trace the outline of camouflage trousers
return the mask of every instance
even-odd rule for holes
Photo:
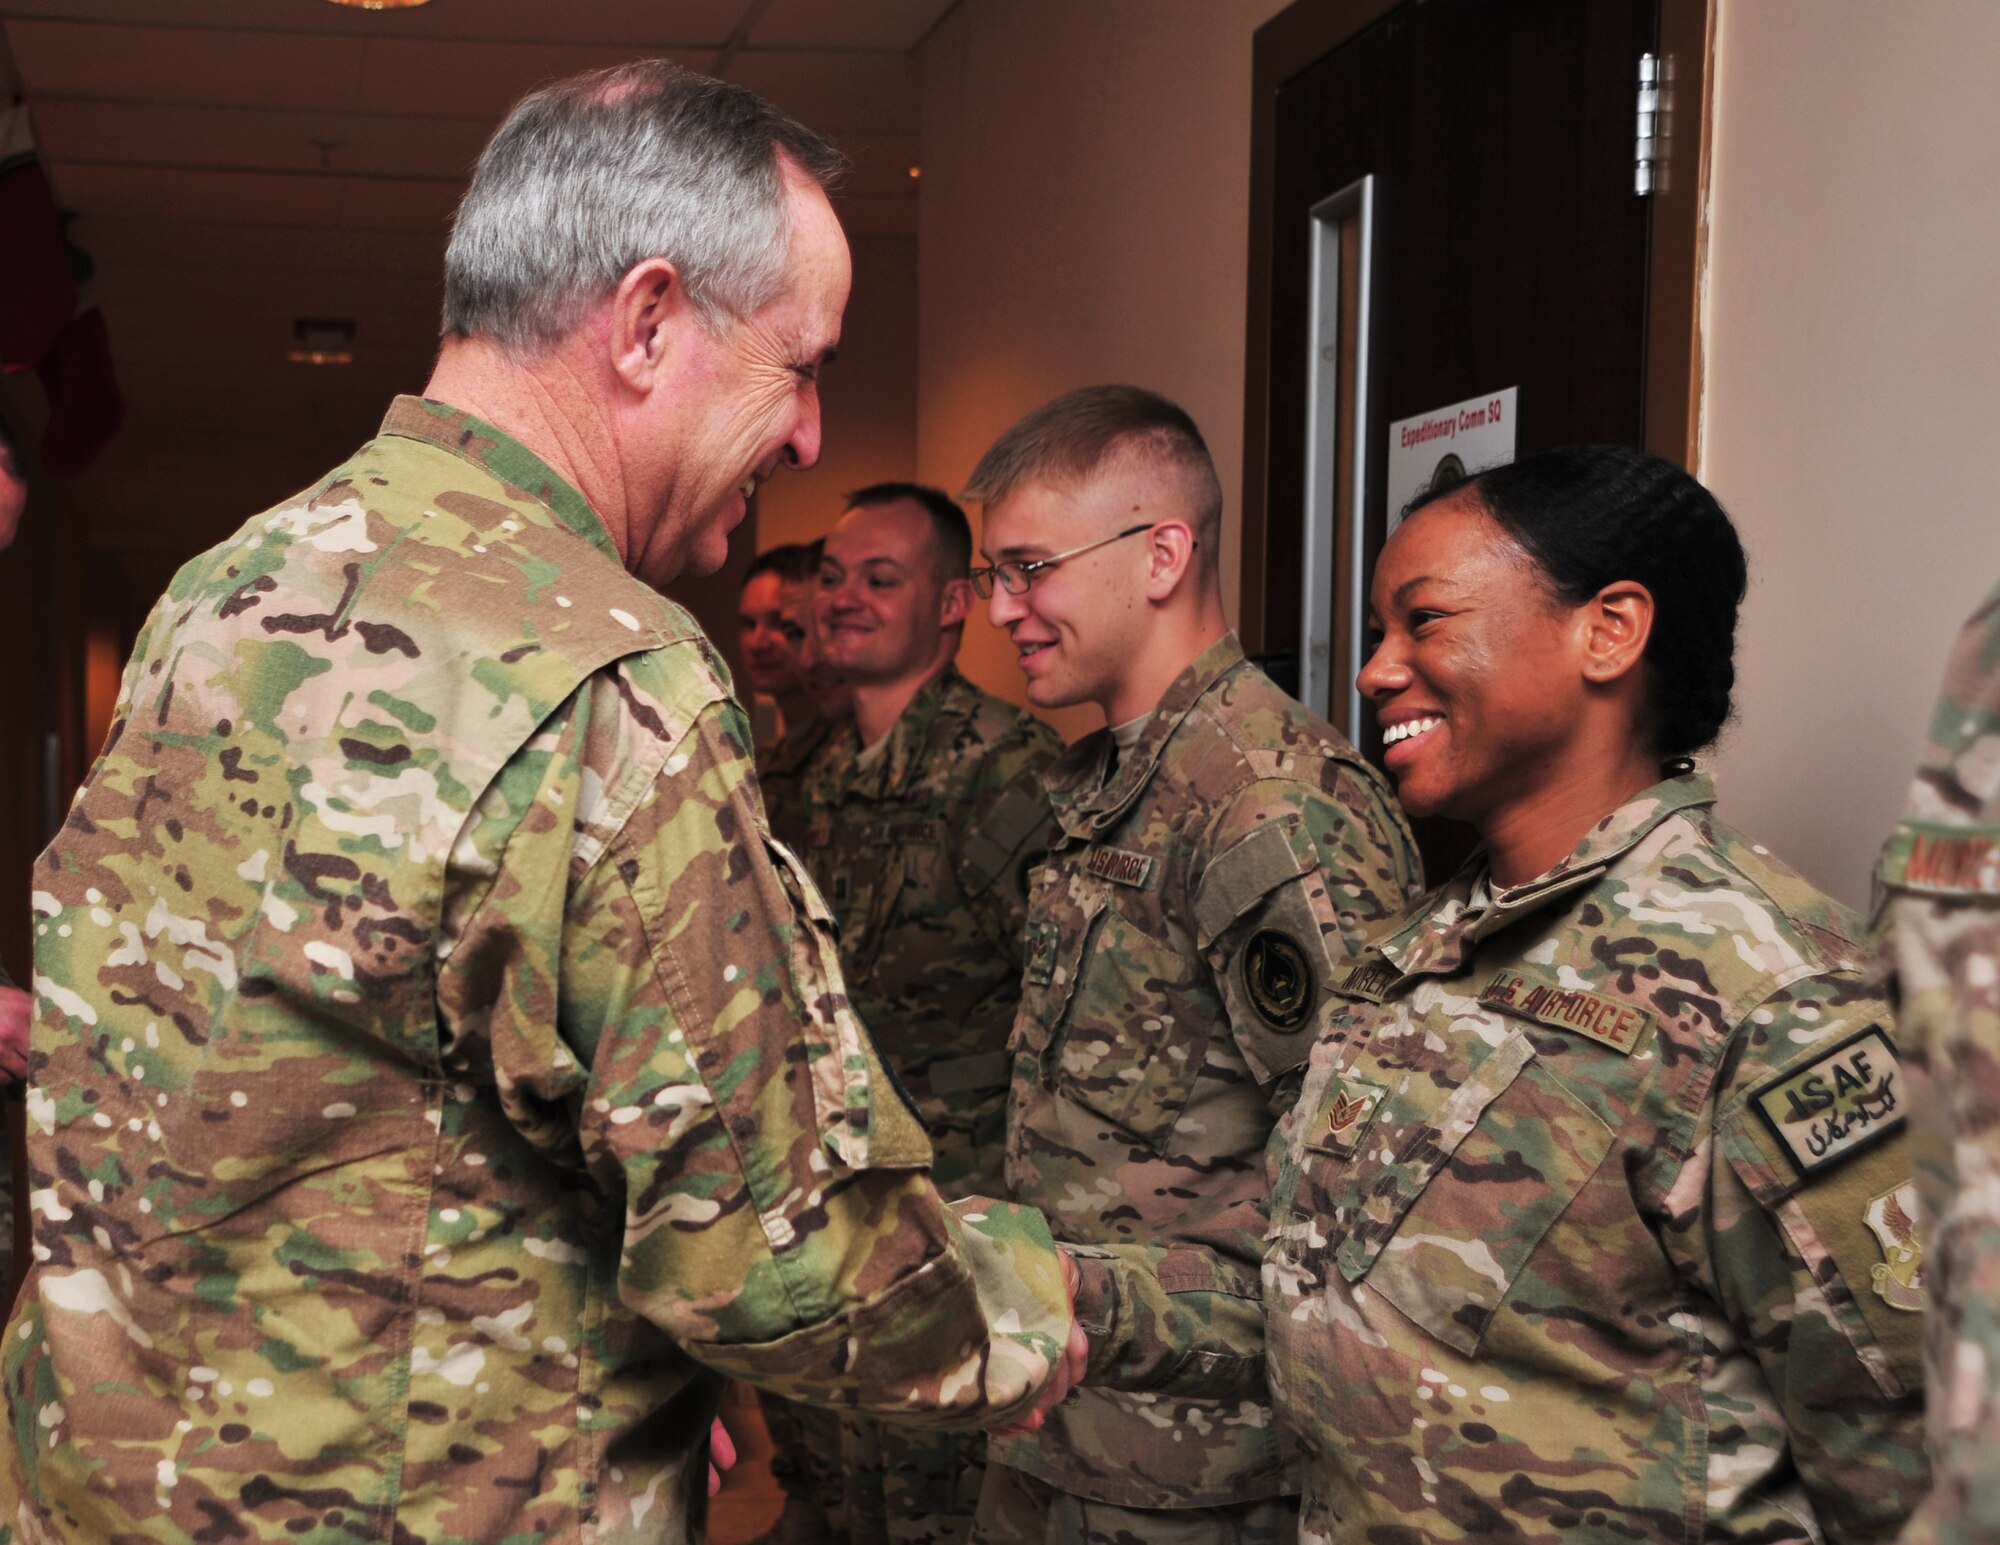
[[[801,1405],[761,1389],[757,1391],[759,1407],[773,1447],[771,1472],[787,1496],[817,1511],[826,1521],[825,1538],[834,1539],[844,1536],[842,1462],[839,1414],[832,1410]]]
[[[970,1533],[986,1464],[985,1434],[929,1431],[879,1421],[849,1412],[839,1418],[847,1531],[851,1545],[963,1545]]]
[[[1283,1496],[1223,1507],[1136,1509],[1074,1496],[1005,1465],[988,1466],[979,1499],[970,1545],[1294,1545],[1299,1531],[1298,1498]]]

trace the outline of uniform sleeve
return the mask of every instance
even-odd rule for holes
[[[1852,979],[1839,976],[1800,984],[1767,1002],[1751,1017],[1757,1040],[1718,1099],[1713,1161],[1707,1166],[1697,1267],[1712,1285],[1723,1314],[1762,1372],[1769,1402],[1744,1391],[1736,1429],[1746,1444],[1787,1448],[1829,1541],[1892,1539],[1929,1484],[1922,1440],[1922,1267],[1906,1131],[1907,1094],[1885,1005]]]
[[[957,838],[959,884],[981,932],[1016,966],[1026,965],[1022,939],[1027,917],[1028,875],[1048,849],[1054,824],[1042,775],[1061,750],[1061,741],[1039,720],[1023,720],[1018,730],[993,752],[964,828]]]
[[[518,1127],[560,1159],[568,1153],[623,1216],[619,1296],[709,1366],[811,1403],[840,1404],[937,1425],[982,1426],[1012,1421],[1046,1382],[1068,1333],[1069,1311],[1052,1242],[1039,1213],[1000,1205],[948,1210],[929,1182],[930,1147],[847,1005],[829,913],[795,860],[769,840],[753,784],[744,717],[680,646],[628,660],[587,688],[569,722],[550,728],[535,797],[511,833],[497,876],[462,949],[491,951],[506,964],[503,990],[484,993],[503,1102]]]
[[[1329,760],[1319,781],[1272,777],[1255,783],[1224,806],[1207,834],[1210,852],[1191,897],[1198,941],[1221,994],[1237,1047],[1268,1094],[1274,1115],[1282,1116],[1296,1097],[1304,1065],[1332,1003],[1332,982],[1376,924],[1398,912],[1417,887],[1417,863],[1406,827],[1375,780]],[[1080,1250],[1077,1313],[1093,1343],[1087,1381],[1109,1388],[1211,1398],[1264,1398],[1264,1313],[1258,1271],[1268,1213],[1262,1200],[1237,1221],[1243,1248],[1233,1254],[1180,1242]]]

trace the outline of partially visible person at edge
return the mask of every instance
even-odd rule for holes
[[[13,984],[4,969],[0,969],[0,1074],[15,1081],[24,1076],[32,1005],[28,994]],[[0,418],[0,551],[12,545],[26,506],[28,493],[22,453],[6,421]]]
[[[743,659],[744,677],[754,695],[770,702],[777,716],[773,734],[760,740],[758,753],[808,726],[815,717],[812,700],[799,673],[799,636],[795,636],[782,611],[782,592],[785,579],[804,576],[808,548],[803,544],[783,544],[758,554],[745,570],[738,603],[738,647]]]
[[[954,666],[971,605],[969,525],[961,508],[937,488],[887,482],[860,490],[823,545],[816,609],[819,637],[852,694],[854,714],[836,730],[810,783],[809,862],[840,924],[842,958],[855,1005],[888,1065],[908,1089],[933,1143],[933,1180],[946,1198],[1000,1194],[1009,1063],[1006,1047],[1020,999],[1026,873],[1047,848],[1049,816],[1040,778],[1063,744],[1043,722],[971,684]],[[849,1412],[841,1417],[846,1529],[853,1545],[941,1545],[966,1538],[986,1458],[983,1436],[923,1431]]]
[[[1907,1061],[1911,1143],[1919,1202],[1917,1239],[1903,1247],[1923,1266],[1929,1309],[1927,1337],[1928,1433],[1936,1483],[1903,1536],[1908,1542],[1973,1542],[2000,1539],[2000,757],[2000,588],[1993,590],[1967,624],[1952,651],[1902,823],[1887,845],[1879,868],[1877,942]]]
[[[1104,386],[1060,397],[1009,429],[979,463],[966,492],[985,503],[983,568],[973,578],[1016,649],[1033,705],[1095,704],[1108,726],[1072,747],[1047,778],[1058,831],[1029,896],[1028,964],[1015,1034],[1006,1155],[1007,1194],[1043,1210],[1084,1271],[1076,1309],[1106,1354],[1091,1371],[1100,1381],[1139,1377],[1182,1317],[1228,1316],[1248,1330],[1236,1361],[1258,1373],[1219,1400],[1083,1389],[1038,1433],[993,1440],[974,1535],[985,1542],[1289,1542],[1296,1532],[1295,1488],[1262,1384],[1258,1273],[1264,1227],[1266,1139],[1290,1099],[1334,981],[1370,930],[1416,892],[1418,859],[1386,784],[1335,729],[1283,694],[1245,656],[1223,613],[1218,566],[1222,492],[1199,429],[1173,402],[1130,386]]]
[[[1869,1541],[1891,1539],[1923,1495],[1921,1281],[1896,1034],[1869,976],[1861,921],[1712,815],[1713,787],[1691,764],[1728,718],[1744,560],[1729,519],[1699,483],[1660,459],[1618,446],[1550,451],[1427,495],[1388,541],[1373,574],[1371,620],[1380,640],[1358,678],[1384,730],[1386,764],[1409,813],[1468,821],[1483,843],[1458,873],[1390,924],[1336,984],[1338,1005],[1314,1046],[1302,1093],[1278,1140],[1264,1285],[1270,1385],[1303,1453],[1302,1541],[1519,1537],[1545,1541]],[[1200,1388],[1204,1327],[1183,1321],[1185,1369]]]
[[[804,765],[828,734],[804,675],[805,630],[795,611],[788,614],[784,604],[786,589],[816,581],[818,544],[780,544],[757,555],[745,570],[738,602],[738,643],[749,688],[774,706],[778,721],[769,734],[758,728],[755,763],[760,796],[772,834],[798,852],[806,818],[800,802],[800,778]],[[757,1400],[771,1444],[770,1470],[787,1499],[778,1528],[764,1539],[810,1541],[841,1539],[839,1417],[832,1409],[797,1404],[770,1390],[757,1390]]]
[[[288,1539],[316,1531],[445,1543],[539,1537],[674,1541],[700,1535],[716,1374],[735,1375],[797,1397],[969,1426],[1026,1419],[1065,1388],[1071,1327],[1062,1264],[1034,1215],[995,1203],[954,1213],[928,1180],[931,1151],[846,1003],[829,916],[808,878],[764,835],[744,716],[712,645],[654,586],[719,569],[757,481],[818,455],[817,367],[837,338],[850,272],[824,185],[841,163],[828,145],[744,89],[648,60],[552,85],[520,103],[482,155],[450,237],[442,349],[424,398],[401,398],[355,458],[182,569],[140,634],[107,746],[36,875],[38,1004],[28,1116],[36,1257],[4,1337],[9,1430],[0,1511],[29,1539]]]
[[[777,593],[778,617],[791,651],[798,692],[797,706],[787,711],[784,739],[758,753],[757,771],[773,833],[794,850],[807,857],[808,788],[811,772],[852,712],[852,699],[840,674],[828,662],[813,618],[822,540],[797,546],[797,558],[788,562]]]

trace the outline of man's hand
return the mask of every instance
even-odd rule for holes
[[[32,1011],[32,999],[28,993],[15,987],[0,987],[0,1073],[17,1080],[25,1077]]]
[[[1080,1273],[1071,1255],[1058,1245],[1057,1249],[1072,1310],[1072,1322],[1066,1348],[1049,1381],[1027,1414],[1017,1423],[994,1432],[993,1436],[1004,1437],[1037,1430],[1043,1426],[1048,1412],[1061,1403],[1081,1380],[1087,1368],[1089,1353],[1089,1340],[1075,1314],[1075,1303],[1080,1280]]]
[[[722,1484],[722,1473],[735,1465],[738,1457],[733,1442],[718,1416],[711,1421],[708,1495],[713,1497],[720,1491]]]

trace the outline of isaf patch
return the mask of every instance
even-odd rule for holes
[[[1882,1248],[1885,1260],[1872,1266],[1873,1289],[1894,1309],[1921,1313],[1925,1306],[1923,1279],[1923,1254],[1916,1223],[1918,1204],[1913,1180],[1905,1182],[1869,1200],[1863,1217]]]
[[[1240,968],[1243,988],[1254,1009],[1272,1028],[1284,1032],[1295,1032],[1306,1022],[1314,999],[1314,977],[1307,954],[1297,940],[1275,929],[1262,929],[1252,935],[1242,951]]]
[[[1651,1013],[1628,1002],[1580,989],[1566,988],[1548,980],[1511,970],[1498,973],[1478,997],[1480,1003],[1545,1025],[1577,1033],[1630,1056],[1654,1021]]]
[[[1749,1100],[1802,1178],[1817,1174],[1895,1131],[1903,1122],[1899,1063],[1894,1046],[1881,1028],[1872,1026],[1799,1069],[1754,1090]]]

